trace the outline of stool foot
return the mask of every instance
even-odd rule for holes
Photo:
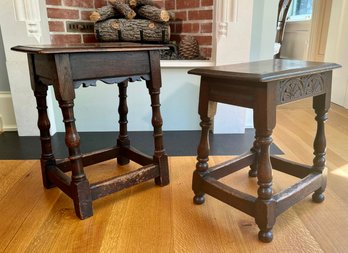
[[[158,158],[159,157],[154,157],[155,163],[158,163],[160,174],[159,176],[155,178],[155,184],[160,186],[162,187],[168,185],[170,181],[169,178],[169,172],[168,157],[163,150],[163,154]]]
[[[273,239],[273,234],[272,230],[264,231],[260,230],[262,231],[259,231],[258,236],[259,240],[265,243],[268,243],[272,241]]]
[[[73,182],[71,187],[75,211],[76,215],[82,220],[87,218],[93,216],[92,198],[91,195],[89,182],[86,180],[79,182]]]
[[[42,174],[43,184],[46,189],[50,189],[56,187],[48,178],[49,169],[53,167],[50,167],[51,164],[55,166],[55,162],[46,161],[42,159],[41,160],[41,168]]]
[[[169,179],[167,176],[166,178],[156,177],[154,180],[156,185],[161,186],[161,187],[165,186],[169,184]]]
[[[117,164],[122,165],[120,166],[128,164],[130,162],[129,158],[125,157],[118,157],[117,160]]]
[[[250,169],[248,173],[249,177],[257,177],[257,170],[251,169]]]
[[[318,203],[320,203],[324,201],[325,199],[325,197],[322,191],[317,191],[313,193],[312,198],[313,202]]]
[[[194,196],[193,200],[194,204],[199,205],[203,204],[205,201],[205,199],[204,194],[198,194]]]

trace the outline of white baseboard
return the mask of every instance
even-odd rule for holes
[[[12,102],[12,97],[10,92],[1,91],[0,94],[0,130],[1,132],[6,131],[17,131],[17,127],[15,117],[15,115]]]

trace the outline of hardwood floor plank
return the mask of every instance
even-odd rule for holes
[[[58,198],[62,193],[57,189],[52,189],[45,192],[41,197],[48,201],[41,200],[37,201],[33,209],[28,215],[28,217],[24,220],[19,229],[10,242],[6,248],[5,252],[25,252],[27,248],[31,243],[33,236],[39,232],[42,228],[42,225],[45,221],[51,214],[51,210]]]
[[[35,209],[38,204],[43,205],[52,201],[52,195],[46,192],[42,185],[41,178],[41,171],[38,169],[39,161],[31,161],[30,166],[28,166],[30,169],[22,180],[15,182],[13,186],[1,200],[0,203],[0,211],[1,209],[0,222],[1,226],[0,233],[0,252],[5,251],[13,239],[23,228],[23,224],[28,220],[32,219],[32,215],[38,210]],[[53,189],[56,194],[60,194],[57,189]],[[26,236],[32,236],[31,234]]]
[[[171,242],[172,234],[171,229],[172,225],[171,208],[171,190],[170,185],[166,187],[160,187],[155,185],[153,180],[144,183],[128,189],[129,193],[128,197],[124,199],[123,210],[116,210],[119,208],[115,205],[110,219],[110,223],[107,227],[107,232],[103,240],[102,251],[107,251],[111,248],[118,252],[138,252],[142,250],[153,252],[164,252],[171,247]]]
[[[34,162],[36,165],[36,161],[32,160],[23,161],[19,160],[10,160],[6,161],[0,161],[0,201],[7,193],[16,183],[21,181],[31,171]]]

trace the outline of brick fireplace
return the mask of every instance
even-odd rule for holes
[[[206,58],[211,58],[212,54],[213,34],[213,4],[214,0],[154,0],[157,6],[174,12],[176,19],[170,22],[171,30],[171,41],[176,41],[178,44],[182,38],[187,35],[194,36],[199,43],[201,55]],[[107,1],[103,0],[46,0],[47,12],[51,42],[55,44],[64,43],[80,43],[97,42],[93,33],[67,32],[67,22],[72,21],[89,21],[89,17],[92,11],[103,6],[107,5]]]

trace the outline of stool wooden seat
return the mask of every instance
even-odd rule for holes
[[[272,228],[277,216],[313,192],[312,200],[319,203],[325,199],[323,194],[326,184],[325,165],[326,157],[326,143],[324,129],[324,123],[327,119],[327,113],[330,105],[332,69],[341,67],[337,64],[276,59],[263,61],[207,68],[192,69],[189,73],[201,76],[199,103],[199,112],[202,130],[198,151],[196,169],[193,174],[192,188],[194,192],[194,204],[201,204],[205,202],[204,193],[208,194],[234,207],[255,218],[260,230],[259,239],[264,242],[270,242],[273,238]],[[276,106],[300,99],[313,96],[313,107],[316,114],[317,130],[314,142],[314,158],[312,166],[304,165],[270,155],[270,145],[272,141],[272,132],[276,124]],[[240,106],[253,109],[254,127],[256,132],[254,144],[250,151],[236,158],[210,168],[208,167],[209,151],[208,133],[215,110],[216,102]],[[256,197],[237,190],[220,182],[219,179],[237,171],[250,165],[249,177],[257,177],[259,187]],[[272,168],[301,179],[296,184],[276,194],[272,190]]]
[[[32,89],[36,98],[39,117],[38,122],[42,150],[41,161],[41,167],[44,186],[48,188],[57,186],[73,200],[76,214],[81,220],[93,215],[92,201],[107,195],[154,178],[156,184],[163,186],[169,184],[168,159],[163,146],[162,121],[159,98],[161,85],[160,60],[160,51],[167,48],[160,45],[150,45],[134,43],[92,43],[89,44],[18,46],[11,49],[13,50],[27,53],[30,72]],[[80,150],[80,138],[75,123],[74,111],[75,87],[95,85],[97,80],[110,84],[117,83],[119,90],[119,135],[114,147],[107,148],[86,154],[82,154]],[[151,98],[152,116],[152,123],[154,130],[154,143],[155,149],[152,157],[144,154],[131,146],[127,131],[127,89],[128,81],[136,81],[145,80]],[[56,98],[61,109],[65,126],[65,140],[69,153],[69,157],[65,159],[56,159],[51,145],[50,124],[48,116],[46,98],[49,84],[53,86]],[[84,167],[104,161],[116,158],[119,165],[127,164],[130,159],[143,167],[128,173],[90,184],[84,172]],[[64,173],[71,171],[71,177]]]

